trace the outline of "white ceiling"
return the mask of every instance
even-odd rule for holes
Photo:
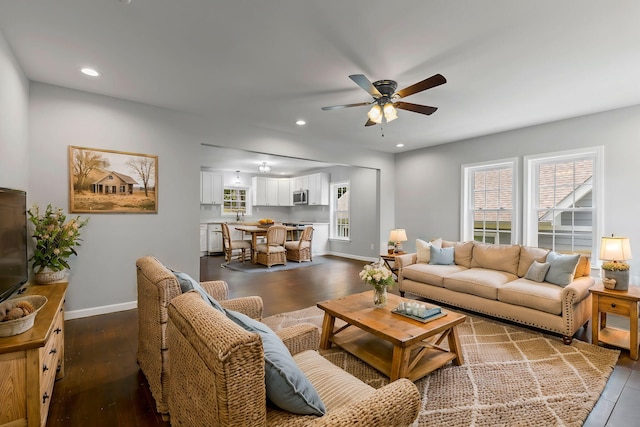
[[[201,115],[224,127],[225,146],[234,146],[234,138],[291,138],[300,143],[343,143],[386,152],[399,152],[640,103],[640,0],[439,0],[391,1],[209,0],[120,0],[9,0],[0,2],[0,27],[28,77],[32,80]],[[439,72],[447,78],[447,84],[404,98],[408,102],[435,106],[440,109],[430,117],[400,110],[399,119],[384,126],[384,139],[379,126],[365,127],[367,106],[322,112],[322,106],[370,101],[370,96],[347,77],[351,74],[364,74],[371,80],[394,79],[401,89]],[[81,76],[77,70],[84,65],[94,66],[104,74],[98,79]],[[300,117],[308,122],[303,128],[294,124]]]

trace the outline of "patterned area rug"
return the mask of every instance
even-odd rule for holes
[[[458,327],[465,362],[461,367],[450,364],[415,382],[422,396],[421,409],[415,426],[570,426],[582,426],[598,399],[618,359],[620,351],[607,349],[576,340],[569,346],[563,344],[561,338],[483,318],[468,315],[467,321]],[[351,355],[335,348],[320,352],[333,363],[376,388],[388,384],[388,378]],[[302,322],[309,322],[321,327],[323,312],[315,306],[301,310],[267,317],[263,321],[275,330]]]
[[[325,260],[322,256],[315,256],[312,261],[296,262],[298,261],[287,261],[287,265],[274,265],[270,267],[259,264],[255,264],[249,261],[242,262],[238,261],[234,261],[228,264],[224,265],[224,267],[231,270],[253,273],[259,272],[259,273],[289,270],[324,264]]]

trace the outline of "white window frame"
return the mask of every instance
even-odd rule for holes
[[[573,161],[586,158],[593,158],[592,195],[593,210],[592,229],[592,254],[591,258],[592,264],[596,261],[599,250],[600,239],[602,235],[604,220],[604,146],[594,146],[580,149],[534,155],[524,157],[524,210],[523,214],[524,228],[523,245],[538,247],[538,221],[537,212],[538,182],[536,171],[538,165],[550,162]]]
[[[222,197],[222,203],[220,209],[221,216],[226,217],[249,216],[253,215],[252,214],[251,189],[252,188],[243,186],[235,186],[227,185],[223,186]],[[245,190],[245,211],[239,215],[235,212],[225,212],[225,190]]]
[[[353,229],[351,221],[351,208],[350,210],[351,202],[351,189],[350,180],[345,181],[335,182],[330,184],[330,238],[334,240],[345,241],[350,241],[351,233]],[[337,189],[344,186],[348,187],[349,208],[348,213],[348,236],[338,236],[337,205]]]
[[[511,236],[511,244],[515,244],[520,241],[520,215],[519,200],[518,169],[519,163],[518,158],[510,158],[505,159],[462,165],[461,170],[462,176],[461,181],[462,185],[461,218],[461,229],[460,233],[463,241],[474,241],[474,218],[473,214],[474,198],[474,184],[473,180],[475,171],[511,168],[512,172],[512,213]]]

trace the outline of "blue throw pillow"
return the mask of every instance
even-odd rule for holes
[[[316,415],[321,416],[326,413],[326,409],[318,393],[294,361],[289,351],[281,340],[268,326],[241,313],[231,310],[226,310],[227,317],[247,331],[261,334],[265,356],[265,380],[267,397],[278,407],[291,413],[303,415]]]
[[[432,245],[430,248],[430,259],[429,264],[436,265],[454,265],[454,247],[447,247],[439,248]]]
[[[544,281],[564,287],[571,283],[573,280],[580,256],[579,254],[561,254],[552,251],[548,253],[546,260],[549,265],[549,269],[545,277]]]
[[[225,309],[221,306],[217,300],[212,297],[201,287],[200,283],[195,280],[185,273],[171,270],[175,276],[181,288],[182,294],[191,290],[195,290],[199,292],[202,298],[211,305],[211,306],[224,313]]]

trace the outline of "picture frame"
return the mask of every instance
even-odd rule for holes
[[[124,213],[157,214],[158,210],[158,156],[154,155],[74,146],[69,146],[69,207],[70,213]]]

